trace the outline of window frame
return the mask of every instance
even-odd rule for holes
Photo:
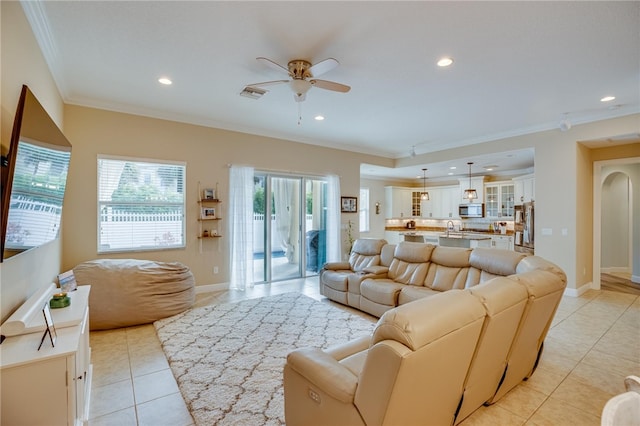
[[[97,211],[96,222],[97,254],[125,253],[185,249],[187,236],[186,233],[186,218],[187,184],[186,180],[187,174],[187,162],[124,156],[117,156],[98,154],[96,163],[97,187],[96,195]],[[181,240],[178,244],[130,247],[105,248],[101,240],[101,236],[103,228],[102,213],[102,208],[110,205],[124,205],[146,207],[178,207],[181,211],[180,226]],[[127,162],[146,165],[159,166],[167,165],[181,167],[182,177],[182,202],[161,201],[153,202],[123,202],[101,201],[101,168],[100,161],[108,161]]]
[[[359,225],[359,233],[366,233],[370,232],[370,189],[367,187],[361,187],[359,191],[360,198]]]

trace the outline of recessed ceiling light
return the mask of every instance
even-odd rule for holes
[[[453,59],[449,57],[445,57],[438,60],[437,65],[441,67],[447,67],[453,64]]]
[[[163,77],[158,79],[158,82],[164,85],[171,85],[172,83],[172,82],[169,78]]]
[[[454,173],[453,172],[449,172],[448,175],[454,175]]]
[[[322,121],[326,118],[325,117],[321,115],[318,115],[313,118],[317,121]]]
[[[456,166],[452,166],[448,168],[451,170],[455,170],[456,168]]]
[[[484,169],[488,171],[491,171],[498,167],[499,166],[493,165],[489,165],[491,166],[485,166]]]
[[[613,96],[606,96],[600,99],[601,102],[608,102],[613,100],[616,98]]]

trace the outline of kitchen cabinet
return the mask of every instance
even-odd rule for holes
[[[490,218],[503,218],[508,217],[510,218],[514,216],[514,183],[510,182],[494,182],[496,183],[487,184],[484,189],[485,195],[484,204],[485,202],[485,217]]]
[[[535,197],[535,175],[531,174],[532,175],[527,175],[513,178],[514,188],[514,195],[515,205],[521,205],[526,202],[534,201]]]
[[[1,379],[1,424],[14,425],[21,424],[64,425],[68,426],[86,424],[88,417],[89,394],[91,389],[91,356],[89,342],[89,315],[88,298],[90,286],[86,285],[69,294],[72,302],[69,307],[51,310],[54,325],[59,324],[56,330],[55,347],[47,338],[39,351],[38,346],[43,332],[32,332],[25,334],[7,337],[0,347],[1,363],[0,375]],[[41,310],[34,305],[33,309],[34,315],[42,315]]]
[[[400,232],[398,231],[385,231],[385,240],[390,244],[397,244],[401,241]]]
[[[507,250],[514,250],[514,240],[513,236],[501,235],[493,235],[491,238],[491,248]]]
[[[412,199],[414,188],[408,188],[387,186],[389,187],[385,187],[385,218],[392,218],[409,217],[413,216]]]
[[[459,188],[458,186],[444,186],[442,187],[432,187],[426,188],[430,195],[430,201],[421,201],[421,216],[424,218],[430,218],[445,219],[458,218],[458,205],[460,204],[460,200],[458,200]]]
[[[485,177],[481,176],[479,177],[473,177],[471,180],[471,188],[476,190],[477,195],[477,199],[471,200],[472,203],[479,203],[483,202],[484,198],[484,183]],[[464,196],[464,191],[469,188],[469,178],[459,178],[459,184],[460,182],[459,188],[457,204],[460,204],[470,202]]]

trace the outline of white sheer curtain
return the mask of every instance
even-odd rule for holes
[[[253,287],[253,227],[254,223],[253,212],[254,169],[250,167],[230,166],[229,208],[231,272],[230,283],[230,288],[242,290]]]
[[[340,180],[338,176],[330,174],[327,178],[327,223],[326,227],[327,233],[327,262],[334,262],[341,261],[341,235],[340,224],[341,220],[340,203]]]

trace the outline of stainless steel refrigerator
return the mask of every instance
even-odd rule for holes
[[[534,202],[527,202],[520,206],[515,206],[514,211],[514,229],[515,233],[514,240],[514,247],[515,251],[533,254],[535,246],[534,241],[534,219],[535,213]]]

